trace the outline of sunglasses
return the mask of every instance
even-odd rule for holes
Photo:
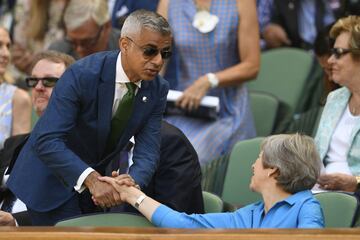
[[[64,39],[75,48],[79,46],[80,46],[84,48],[90,48],[97,43],[100,37],[100,35],[103,29],[103,26],[101,26],[98,31],[97,34],[93,37],[80,40],[74,40],[67,37]]]
[[[54,87],[56,83],[59,79],[60,78],[54,77],[45,77],[41,78],[31,77],[27,77],[25,80],[28,87],[32,88],[36,86],[37,85],[39,81],[41,81],[43,86],[48,87]]]
[[[167,48],[159,50],[157,47],[151,46],[140,46],[131,39],[132,38],[126,37],[128,39],[135,45],[140,49],[141,49],[145,58],[152,58],[156,56],[160,53],[162,59],[168,59],[171,57],[172,53],[173,52],[169,49],[171,48]]]
[[[335,56],[334,57],[337,59],[339,59],[344,55],[345,55],[349,53],[358,54],[360,54],[360,49],[353,49],[337,48],[332,48],[331,50],[331,54]]]

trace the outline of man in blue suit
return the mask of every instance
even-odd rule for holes
[[[134,150],[133,164],[129,170],[129,174],[141,188],[146,187],[155,171],[159,158],[160,130],[162,115],[165,107],[168,85],[158,74],[166,58],[170,57],[172,36],[169,25],[165,19],[156,13],[142,10],[130,14],[124,24],[119,42],[120,52],[116,51],[96,53],[80,60],[68,68],[57,83],[45,112],[38,122],[20,153],[7,183],[12,192],[26,204],[34,225],[52,225],[62,219],[93,211],[95,209],[90,194],[102,208],[117,205],[121,199],[112,186],[98,180],[98,177],[104,174],[105,166],[116,157],[128,142],[131,136],[135,136],[137,144]],[[123,131],[117,139],[115,147],[109,151],[105,149],[112,130],[111,121],[123,99],[129,91],[127,86],[129,82],[136,84],[135,97],[131,113]]]

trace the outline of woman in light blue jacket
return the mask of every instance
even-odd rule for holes
[[[320,157],[324,164],[324,168],[318,182],[320,188],[327,190],[335,190],[351,192],[356,191],[360,181],[360,138],[359,134],[360,126],[360,26],[360,16],[348,16],[337,21],[331,29],[330,34],[332,38],[336,39],[332,53],[328,61],[331,67],[331,78],[335,82],[343,87],[329,94],[324,110],[322,114],[318,130],[315,139],[319,151]]]

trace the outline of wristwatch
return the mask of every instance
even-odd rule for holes
[[[206,75],[210,84],[211,88],[216,88],[219,84],[219,80],[217,76],[213,73],[207,73]]]
[[[134,205],[135,208],[138,209],[139,209],[140,204],[143,202],[146,197],[146,195],[140,195],[137,199]]]

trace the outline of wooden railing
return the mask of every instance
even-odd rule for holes
[[[133,239],[142,240],[146,239],[153,240],[164,239],[185,240],[226,240],[230,239],[251,240],[267,239],[286,240],[290,239],[299,240],[315,239],[317,240],[360,239],[360,229],[355,228],[351,229],[261,229],[243,230],[239,229],[235,230],[224,230],[220,229],[216,230],[188,229],[171,229],[149,228],[132,228],[110,227],[78,227],[74,228],[66,227],[22,227],[18,228],[12,227],[0,227],[0,240],[40,240],[44,239],[55,240],[104,240],[117,239],[115,240],[128,239]]]

